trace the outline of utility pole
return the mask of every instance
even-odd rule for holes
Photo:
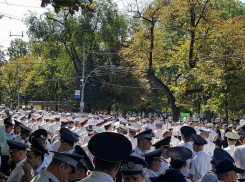
[[[19,77],[19,73],[18,68],[19,70],[18,58],[17,59],[16,68],[17,82],[17,100],[18,106],[17,107],[19,110],[20,106],[20,93],[19,92],[20,88]],[[19,36],[23,37],[24,35],[23,34],[23,30],[21,35],[15,35],[11,34],[11,30],[10,32],[10,37],[15,36]],[[20,56],[18,55],[15,56],[18,57]]]
[[[19,92],[20,88],[19,81],[19,73],[18,69],[19,65],[18,62],[18,58],[17,61],[17,69],[16,67],[17,71],[16,69],[17,81],[17,94],[18,106],[18,110],[20,107],[20,96]]]
[[[84,106],[84,87],[85,85],[84,82],[85,84],[84,80],[85,66],[85,47],[86,45],[84,41],[83,44],[83,64],[82,77],[81,82],[82,80],[82,86],[81,97],[81,101],[80,106],[81,112],[83,112]]]

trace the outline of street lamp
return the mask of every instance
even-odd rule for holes
[[[82,83],[82,88],[81,97],[81,101],[80,106],[81,112],[83,112],[84,102],[84,89],[87,81],[91,74],[95,71],[100,68],[109,67],[113,68],[116,66],[114,65],[106,65],[102,66],[99,66],[97,67],[89,73],[84,82],[84,79],[81,79]]]

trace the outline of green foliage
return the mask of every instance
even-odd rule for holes
[[[28,43],[24,41],[21,39],[17,38],[17,39],[12,40],[10,44],[10,47],[8,47],[8,55],[10,58],[11,59],[17,58],[23,56],[27,55],[28,51]]]

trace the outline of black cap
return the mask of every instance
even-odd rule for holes
[[[191,150],[185,147],[177,146],[178,147],[173,147],[168,149],[167,153],[166,153],[168,157],[170,157],[172,159],[180,161],[185,161],[191,158],[193,154]]]
[[[156,149],[161,148],[159,147],[165,148],[169,148],[170,146],[171,136],[169,136],[159,141],[152,145],[153,147],[154,145]]]
[[[243,173],[244,171],[244,169],[239,168],[235,166],[235,163],[227,159],[226,159],[219,161],[216,166],[215,169],[215,173],[219,174],[220,173],[225,173],[231,171],[235,171],[237,173]]]
[[[153,133],[151,129],[148,130],[144,131],[134,136],[133,138],[141,139],[145,139],[152,140],[152,137],[155,137],[154,131]]]
[[[196,130],[193,128],[189,126],[183,126],[182,128],[181,126],[180,132],[181,130],[181,134],[185,137],[191,137],[192,134],[196,134]]]
[[[47,150],[42,146],[44,145],[41,145],[32,135],[31,144],[31,145],[25,150],[29,152],[34,152],[35,151],[41,154],[46,154],[44,153],[49,154]]]
[[[32,129],[28,127],[23,124],[18,125],[21,127],[21,132],[28,132],[32,131]]]
[[[227,159],[233,162],[234,162],[234,160],[228,152],[222,149],[217,147],[216,149],[215,147],[212,158],[211,163],[215,164],[215,165],[221,160]]]
[[[13,151],[20,150],[26,150],[27,147],[28,149],[28,145],[22,144],[24,143],[17,142],[13,140],[7,140],[7,143],[9,147],[9,152],[12,153]]]
[[[151,160],[156,159],[162,160],[161,156],[163,149],[164,148],[159,148],[153,151],[142,155],[144,158],[145,156],[145,160],[149,163]]]
[[[44,129],[39,129],[35,131],[30,135],[29,140],[30,144],[31,142],[31,140],[32,136],[38,140],[46,140],[46,138],[48,134],[46,130]]]
[[[88,170],[93,171],[94,169],[94,167],[90,159],[82,147],[78,145],[75,146],[74,154],[77,154],[83,156],[79,161],[79,163],[80,163]]]
[[[110,162],[119,162],[127,158],[131,153],[132,147],[131,142],[124,136],[116,133],[106,132],[102,132],[104,133],[99,133],[92,137],[88,143],[88,148],[92,155],[99,159]]]
[[[147,163],[144,159],[141,158],[136,156],[129,156],[128,158],[121,162],[121,173],[124,175],[135,175],[140,174],[144,172],[144,168],[146,168],[148,164]]]
[[[69,143],[73,143],[78,141],[79,139],[78,140],[78,135],[69,130],[70,129],[65,128],[61,128],[60,130],[61,140],[62,140]]]
[[[180,172],[181,171],[173,168],[169,168],[171,169],[164,170],[166,171],[164,172],[158,177],[150,177],[151,182],[186,182],[186,180],[182,173]]]
[[[4,119],[4,123],[5,127],[10,127],[14,126],[14,124],[11,118],[13,117],[10,116]]]
[[[198,135],[194,134],[193,133],[191,137],[193,141],[196,145],[203,145],[207,144],[207,141],[205,139]]]

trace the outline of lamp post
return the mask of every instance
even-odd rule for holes
[[[113,68],[114,67],[116,66],[114,65],[106,65],[102,66],[99,66],[97,67],[89,73],[84,82],[84,79],[81,79],[82,83],[82,86],[81,99],[80,108],[82,113],[83,111],[84,103],[84,90],[86,83],[88,79],[92,73],[100,68],[109,67]],[[83,104],[83,107],[81,107],[82,106]]]

